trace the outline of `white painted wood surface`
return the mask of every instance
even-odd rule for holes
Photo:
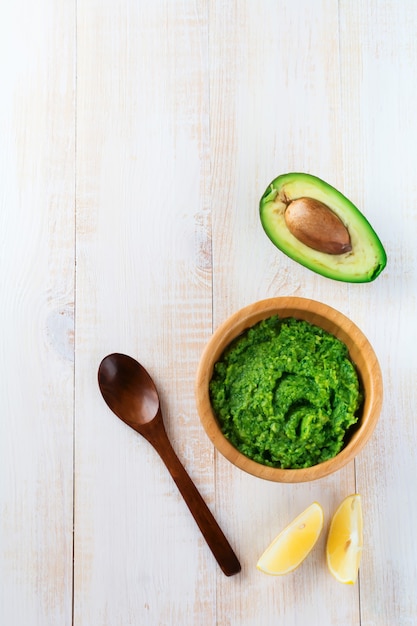
[[[396,3],[385,0],[177,0],[15,0],[0,7],[1,91],[0,105],[0,257],[2,332],[0,352],[1,434],[0,515],[0,621],[7,626],[277,626],[411,626],[417,623],[416,387],[417,93],[417,4],[412,0]],[[198,420],[193,393],[194,376],[201,350],[215,327],[236,309],[255,300],[276,295],[300,295],[325,301],[351,317],[368,336],[380,359],[385,385],[384,409],[375,435],[356,461],[337,475],[309,484],[283,485],[260,481],[235,469],[214,451]],[[362,209],[383,240],[390,260],[384,273],[371,285],[349,285],[328,280],[300,267],[279,253],[264,235],[258,217],[258,200],[269,182],[281,172],[308,171],[339,187]],[[111,351],[127,352],[145,364],[160,389],[167,429],[178,454],[240,556],[243,572],[228,579],[221,573],[161,461],[147,443],[113,416],[101,399],[96,380],[100,359]],[[325,569],[324,535],[306,562],[287,578],[268,578],[254,568],[259,554],[282,527],[313,500],[321,501],[328,519],[342,498],[357,489],[364,496],[365,544],[359,582],[351,588],[338,584]]]

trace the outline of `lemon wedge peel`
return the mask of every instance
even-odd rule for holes
[[[352,494],[344,499],[335,512],[331,521],[326,546],[326,557],[328,568],[332,575],[341,583],[352,585],[356,582],[358,575],[363,545],[363,522],[361,498],[359,494]]]
[[[321,505],[317,502],[314,502],[308,507],[282,530],[263,553],[256,565],[257,569],[269,575],[274,576],[284,575],[293,571],[302,563],[311,551],[316,543],[323,529],[324,515]]]

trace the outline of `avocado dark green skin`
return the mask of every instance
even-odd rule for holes
[[[293,260],[321,275],[335,280],[354,283],[364,283],[373,281],[380,275],[387,263],[387,256],[381,241],[368,221],[355,205],[336,189],[316,176],[304,173],[289,173],[278,176],[270,183],[260,201],[260,217],[262,225],[267,235],[277,248]],[[291,201],[303,197],[313,198],[323,203],[337,215],[349,231],[352,250],[346,253],[335,255],[316,251],[301,242],[292,235],[286,224],[284,216],[286,208]]]

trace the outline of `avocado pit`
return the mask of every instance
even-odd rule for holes
[[[290,202],[287,205],[284,216],[288,229],[294,237],[307,246],[317,251],[333,255],[340,255],[351,251],[352,247],[349,232],[346,227],[340,219],[327,205],[316,199],[305,197],[300,197]]]

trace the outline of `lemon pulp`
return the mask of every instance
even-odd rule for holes
[[[336,511],[332,519],[329,530],[326,547],[326,555],[328,568],[332,574],[339,582],[347,584],[354,584],[357,579],[363,544],[363,524],[361,498],[359,494],[352,494],[344,499]]]
[[[298,516],[275,538],[262,555],[257,563],[257,568],[267,574],[274,575],[282,575],[290,572],[297,568],[307,556],[314,546],[318,539],[322,530],[324,517],[322,508],[319,503],[314,502]]]

